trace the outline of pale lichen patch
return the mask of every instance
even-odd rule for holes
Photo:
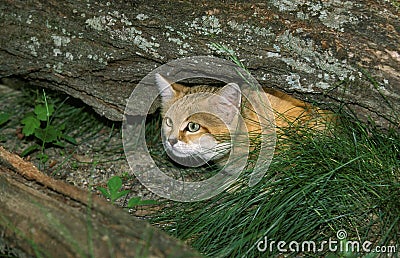
[[[279,11],[294,11],[298,10],[298,6],[302,4],[305,1],[293,0],[274,0],[276,1],[271,1],[273,5],[279,9]]]
[[[185,42],[178,38],[173,38],[169,37],[168,40],[170,42],[176,43],[178,46],[179,47],[178,52],[179,55],[184,55],[188,53],[187,49],[191,49],[191,47],[189,43]]]
[[[328,51],[321,52],[315,51],[315,46],[313,41],[309,39],[305,40],[295,36],[290,31],[286,31],[276,39],[276,44],[285,49],[290,55],[282,59],[285,63],[299,71],[302,71],[308,73],[314,73],[317,71],[323,71],[324,73],[323,79],[326,84],[322,83],[317,84],[316,86],[326,86],[337,79],[342,80],[348,79],[350,76],[354,76],[356,70],[346,62],[341,62]],[[291,85],[300,86],[292,82]]]
[[[331,87],[329,83],[322,81],[319,82],[318,83],[317,81],[316,86],[321,89],[325,89],[325,90],[330,88]]]
[[[58,56],[62,54],[62,51],[60,49],[56,48],[54,48],[53,51],[53,56]]]
[[[193,47],[189,44],[190,40],[192,37],[186,33],[178,30],[176,30],[171,26],[165,25],[167,26],[163,26],[169,31],[163,32],[163,35],[167,38],[168,42],[170,42],[174,43],[178,46],[177,53],[182,56],[189,54],[189,50],[193,50]]]
[[[33,20],[32,17],[32,15],[29,15],[26,21],[27,24],[31,24]]]
[[[72,61],[73,61],[74,57],[72,53],[68,52],[67,51],[65,55],[67,59],[67,60]]]
[[[281,54],[276,52],[267,51],[266,54],[267,57],[270,58],[274,57],[278,58],[276,57],[281,57]],[[259,57],[262,58],[262,56]]]
[[[52,35],[51,38],[52,38],[55,45],[55,46],[59,47],[63,46],[67,46],[70,41],[71,41],[70,37],[62,36]]]
[[[334,0],[330,0],[318,2],[313,1],[293,0],[276,0],[271,3],[276,7],[282,12],[295,12],[298,19],[302,20],[306,20],[311,17],[315,17],[319,19],[326,27],[332,28],[339,31],[344,31],[346,24],[356,24],[361,20],[357,17],[351,12],[352,8],[357,7],[358,3],[351,1]]]
[[[233,20],[231,20],[227,22],[227,24],[232,30],[239,31],[245,35],[253,34],[254,36],[269,37],[276,35],[270,30],[272,29],[269,28],[263,28],[251,25],[250,25],[247,23],[243,22],[239,23]]]
[[[141,21],[145,20],[149,18],[146,14],[141,13],[137,15],[136,18],[137,19]]]
[[[62,62],[58,62],[58,63],[53,65],[53,67],[52,67],[54,71],[61,74],[63,72],[63,68],[64,64]]]
[[[92,18],[86,20],[85,24],[86,23],[89,28],[100,31],[105,31],[109,33],[110,38],[114,40],[117,39],[128,43],[132,43],[142,50],[152,55],[157,58],[164,59],[158,53],[156,49],[160,46],[156,41],[155,37],[146,38],[143,34],[142,36],[142,31],[131,25],[133,24],[126,15],[117,11],[113,11],[101,16],[96,16]],[[144,18],[140,14],[139,17]]]
[[[35,36],[33,36],[33,38],[32,36],[28,42],[27,41],[28,45],[29,46],[27,46],[30,51],[31,55],[35,56],[36,58],[38,55],[37,51],[41,44],[39,42],[38,38]]]
[[[291,58],[284,57],[280,59],[284,61],[284,62],[292,67],[297,67],[295,68],[299,71],[302,71],[306,73],[311,74],[315,73],[315,69],[305,62],[303,61],[296,60],[292,58]]]
[[[92,17],[94,18],[87,19],[85,23],[91,28],[99,31],[102,31],[104,28],[103,24],[102,19],[101,17]]]
[[[195,31],[200,34],[207,35],[217,35],[221,33],[222,33],[221,25],[218,18],[213,15],[209,15],[211,16],[203,16],[200,18],[195,18],[190,24],[187,22],[184,24],[189,27],[190,30]]]
[[[289,86],[293,89],[303,89],[303,88],[300,82],[300,75],[296,74],[297,73],[293,73],[291,74],[286,76],[286,81]]]
[[[349,1],[344,1],[339,4],[333,3],[330,6],[328,2],[326,7],[331,7],[330,10],[325,9],[320,11],[319,19],[325,26],[342,31],[344,31],[344,24],[357,24],[359,21],[359,17],[353,16],[350,10],[353,6],[353,2]]]

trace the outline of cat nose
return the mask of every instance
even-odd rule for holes
[[[176,138],[169,138],[168,141],[171,145],[171,146],[175,145],[178,141],[178,139]]]

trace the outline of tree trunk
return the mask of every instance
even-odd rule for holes
[[[17,156],[9,153],[0,147],[0,254],[3,243],[12,248],[13,253],[21,257],[27,256],[48,257],[200,257],[200,255],[186,247],[181,242],[154,228],[144,221],[138,220],[114,206],[82,190],[44,175],[40,172],[30,163],[23,160]]]
[[[399,5],[397,1],[295,1],[275,0],[264,3],[204,1],[81,1],[29,1],[7,0],[0,3],[0,78],[13,78],[24,79],[32,84],[59,90],[80,99],[111,120],[121,120],[127,99],[137,83],[154,68],[176,58],[200,55],[223,55],[211,43],[220,43],[232,49],[263,86],[276,88],[295,94],[301,99],[323,103],[337,103],[353,108],[362,119],[371,118],[383,126],[399,122],[400,78],[400,36]]]

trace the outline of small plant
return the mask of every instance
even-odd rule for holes
[[[122,180],[119,176],[115,176],[111,178],[110,178],[107,183],[108,189],[102,187],[98,187],[98,189],[103,195],[105,197],[111,200],[112,203],[115,203],[115,201],[129,194],[129,190],[125,190],[121,191],[120,190],[122,187]]]
[[[42,99],[38,100],[38,102],[35,106],[33,112],[27,114],[20,122],[24,125],[22,131],[23,135],[27,137],[32,135],[39,142],[32,145],[23,151],[21,155],[23,157],[35,151],[40,149],[41,151],[39,156],[39,160],[44,164],[48,159],[48,155],[45,154],[45,150],[46,146],[50,144],[60,147],[65,147],[65,142],[67,141],[73,144],[76,144],[76,140],[69,136],[64,134],[65,124],[63,123],[57,126],[52,125],[52,119],[55,112],[55,107],[53,103],[49,103],[47,99],[44,89]]]
[[[107,183],[108,189],[107,189],[103,187],[98,187],[98,189],[103,195],[105,197],[111,200],[112,203],[115,203],[115,201],[129,194],[130,190],[126,190],[120,191],[122,187],[122,181],[121,177],[117,176],[113,176],[115,177],[110,178]],[[127,208],[132,208],[141,205],[150,205],[155,204],[158,202],[154,200],[143,200],[139,197],[132,197],[128,202]]]

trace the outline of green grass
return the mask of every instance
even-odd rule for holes
[[[301,135],[287,131],[289,137],[280,139],[278,149],[266,174],[260,183],[251,188],[247,186],[249,173],[244,173],[238,190],[227,191],[207,201],[192,203],[174,203],[152,218],[153,223],[163,225],[169,233],[185,241],[203,253],[211,257],[252,257],[276,255],[280,252],[275,248],[270,252],[260,253],[256,247],[257,242],[267,237],[271,241],[298,241],[310,241],[337,240],[336,232],[344,228],[349,236],[345,240],[371,241],[374,245],[396,245],[399,252],[400,228],[400,133],[394,130],[382,131],[372,126],[367,126],[350,115],[343,114],[339,125],[328,134],[319,134],[303,131]],[[308,256],[321,256],[330,252],[307,252],[302,254]]]
[[[252,169],[243,173],[236,184],[226,191],[206,201],[187,203],[167,202],[166,208],[151,219],[154,224],[160,225],[169,233],[183,240],[204,254],[211,257],[268,257],[280,254],[276,244],[279,241],[303,243],[305,241],[314,241],[317,245],[330,239],[338,240],[336,235],[339,230],[344,230],[348,233],[342,244],[350,241],[373,242],[371,247],[382,246],[396,246],[396,253],[389,253],[399,257],[400,247],[400,133],[397,125],[393,124],[396,129],[384,130],[357,120],[354,115],[339,111],[340,122],[326,134],[316,133],[304,128],[300,131],[287,131],[284,137],[280,137],[275,155],[263,179],[252,188],[247,185]],[[284,255],[347,257],[356,256],[361,254],[338,251],[334,252],[326,249],[319,252],[283,252]],[[241,67],[246,69],[232,51],[221,45],[215,44],[217,48],[226,52],[227,57]],[[276,241],[274,247],[261,252],[257,250],[257,243],[266,238],[270,241]]]

